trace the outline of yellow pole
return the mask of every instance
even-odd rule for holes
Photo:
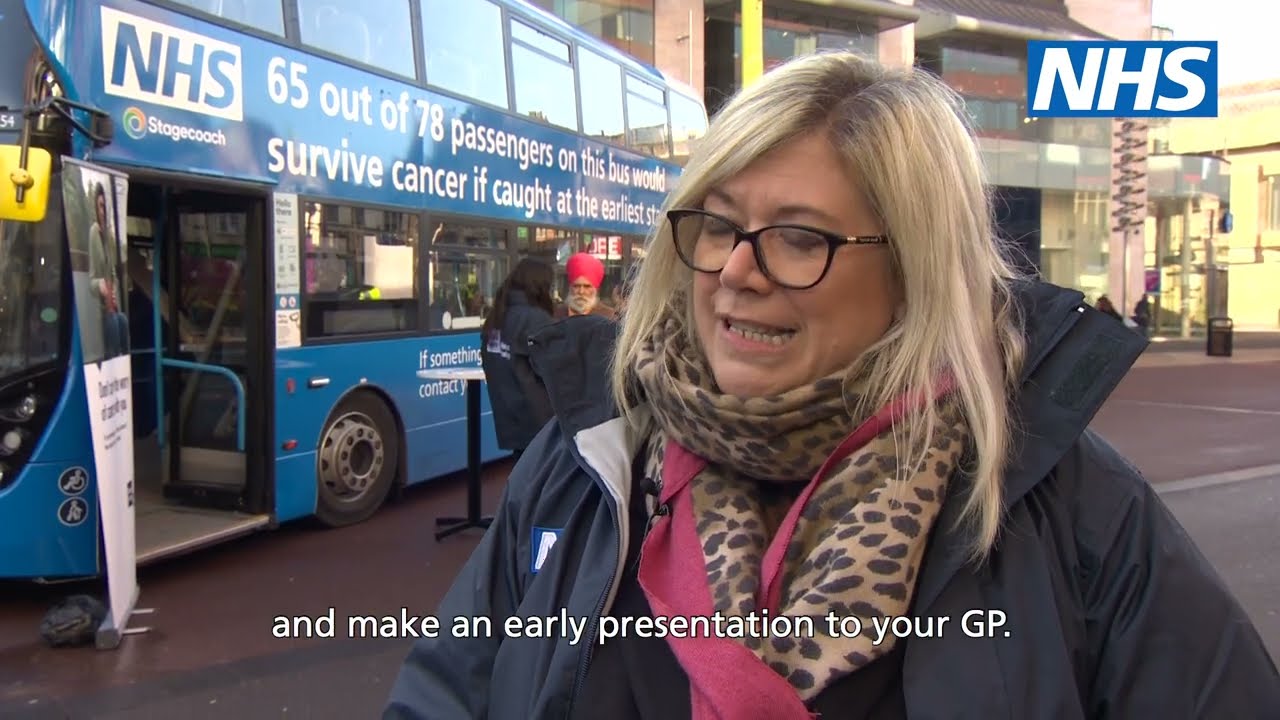
[[[741,0],[741,66],[742,87],[745,87],[758,79],[763,72],[763,0]]]

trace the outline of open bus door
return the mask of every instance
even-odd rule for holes
[[[149,349],[134,356],[144,380],[135,396],[146,433],[140,438],[139,467],[146,468],[139,479],[139,562],[145,563],[250,532],[271,524],[266,464],[269,409],[268,360],[265,349],[262,262],[265,231],[265,197],[135,181],[129,201],[132,252],[127,266],[141,308],[133,315],[150,330],[138,341]]]

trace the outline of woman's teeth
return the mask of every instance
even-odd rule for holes
[[[781,345],[791,338],[795,333],[795,331],[766,329],[761,327],[734,323],[726,323],[729,330],[747,339],[752,341],[777,345]]]

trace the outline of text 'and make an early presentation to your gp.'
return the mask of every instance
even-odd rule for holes
[[[820,635],[840,637],[868,636],[877,647],[889,638],[940,637],[949,632],[976,638],[1012,637],[1006,613],[995,609],[972,609],[958,616],[890,616],[865,619],[828,612],[825,616],[784,616],[764,612],[738,616],[718,613],[708,616],[600,617],[594,631],[597,644],[619,637],[678,638],[716,637],[725,638],[810,638]],[[497,638],[563,638],[573,646],[587,640],[592,629],[589,618],[573,616],[563,609],[556,615],[495,619],[484,616],[443,618],[413,613],[404,607],[395,615],[356,614],[342,615],[332,607],[317,616],[275,616],[270,631],[275,638]]]

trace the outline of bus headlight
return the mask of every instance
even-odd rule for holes
[[[29,433],[21,428],[12,428],[0,436],[0,455],[7,456],[13,455],[22,449],[29,437]]]
[[[35,414],[38,408],[37,398],[33,395],[26,395],[19,403],[16,409],[17,414],[24,422],[32,418]]]
[[[4,488],[7,484],[10,478],[10,471],[7,465],[1,462],[0,463],[0,488]]]
[[[29,394],[22,397],[16,404],[3,408],[0,412],[0,419],[14,423],[26,423],[34,417],[39,407],[39,403],[37,397],[33,394]]]

